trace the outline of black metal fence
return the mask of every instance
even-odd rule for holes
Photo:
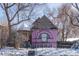
[[[71,48],[71,46],[72,46],[74,42],[62,41],[58,41],[57,44],[57,48]]]

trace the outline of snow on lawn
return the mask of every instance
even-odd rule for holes
[[[35,56],[79,56],[79,49],[74,50],[76,49],[72,49],[60,48],[39,48],[35,49],[31,49],[35,51]],[[30,49],[23,48],[17,49],[16,49],[12,47],[4,47],[6,48],[0,49],[0,56],[28,56],[28,51],[32,50]]]
[[[38,49],[37,48],[36,53],[37,57],[38,55],[43,56],[79,56],[79,50],[69,49],[63,48],[65,49],[59,48],[45,48],[43,49],[44,48]]]
[[[67,41],[71,41],[70,42],[74,41],[79,40],[79,38],[67,38]]]
[[[12,47],[7,47],[0,50],[0,55],[3,56],[27,56],[28,54],[27,55],[28,51],[28,50],[24,48],[22,49],[16,49]]]

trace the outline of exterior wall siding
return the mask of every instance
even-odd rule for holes
[[[33,30],[32,33],[32,45],[35,47],[57,47],[57,30],[55,29],[35,29],[37,30]],[[43,42],[40,38],[39,40],[39,35],[42,33],[48,33],[48,35],[50,36],[50,40],[49,38],[46,42]]]

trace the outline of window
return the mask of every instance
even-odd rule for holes
[[[47,33],[43,33],[40,35],[40,39],[45,42],[49,39],[49,35]]]

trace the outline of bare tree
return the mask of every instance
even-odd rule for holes
[[[69,9],[69,12],[65,11],[65,13],[69,19],[70,23],[69,21],[70,25],[69,23],[69,32],[68,32],[70,36],[70,33],[75,35],[72,35],[72,37],[78,37],[79,30],[78,32],[79,26],[79,4],[75,3],[73,3],[69,5],[71,5],[70,11]]]
[[[8,30],[9,30],[9,38],[8,39],[10,41],[11,40],[11,31],[13,30],[11,28],[12,28],[12,26],[14,26],[17,25],[23,22],[29,20],[30,19],[30,17],[36,5],[40,5],[40,4],[30,4],[30,3],[27,3],[27,4],[20,4],[19,2],[17,5],[16,3],[11,3],[11,4],[10,3],[2,3],[0,4],[1,8],[4,10],[4,14],[5,14],[8,24]],[[19,16],[19,14],[21,14],[21,12],[24,12],[24,10],[29,12],[27,16],[25,16],[25,18],[22,19],[20,17],[22,17],[22,16]],[[13,13],[11,13],[11,11],[10,11],[12,9],[12,10],[16,8],[16,10],[14,10],[14,12]],[[17,22],[13,22],[14,21],[17,20]],[[13,9],[12,7],[14,7]],[[30,8],[29,10],[28,8]],[[14,14],[12,15],[12,14]],[[18,19],[17,19],[18,18]]]
[[[55,9],[52,13],[49,11],[50,12],[49,15],[52,16],[54,25],[56,22],[56,26],[59,28],[58,32],[58,36],[62,36],[60,38],[60,40],[65,41],[66,37],[67,39],[68,31],[69,31],[68,24],[69,22],[68,17],[65,12],[69,12],[70,8],[70,4],[64,4],[56,10]],[[54,11],[58,11],[58,15],[55,17],[54,16]]]
[[[66,41],[69,30],[69,21],[68,17],[65,12],[69,12],[71,6],[69,5],[71,4],[64,4],[60,7],[59,11],[58,16],[61,20],[60,20],[62,24],[62,29],[61,34],[62,32],[62,37],[63,41]]]
[[[71,11],[71,14],[68,14],[66,11],[67,17],[68,15],[71,21],[71,24],[74,26],[79,27],[79,4],[77,3],[72,3],[71,6],[74,7]],[[74,23],[74,21],[75,21],[75,22]]]
[[[64,41],[64,38],[68,38],[68,37],[78,37],[78,33],[79,32],[78,29],[79,29],[79,5],[77,3],[74,3],[74,4],[69,4],[69,7],[67,5],[64,6],[64,5],[62,6],[63,9],[60,9],[60,11],[61,11],[59,15],[61,19],[62,18],[62,20],[65,20],[62,22],[63,24],[62,34],[63,36],[62,36]],[[64,31],[66,31],[65,34]],[[66,8],[65,6],[67,6]],[[63,12],[61,13],[61,12]],[[64,18],[64,17],[66,17]],[[64,9],[64,10],[63,9]],[[63,17],[63,18],[62,17]],[[64,37],[65,36],[65,37]]]

